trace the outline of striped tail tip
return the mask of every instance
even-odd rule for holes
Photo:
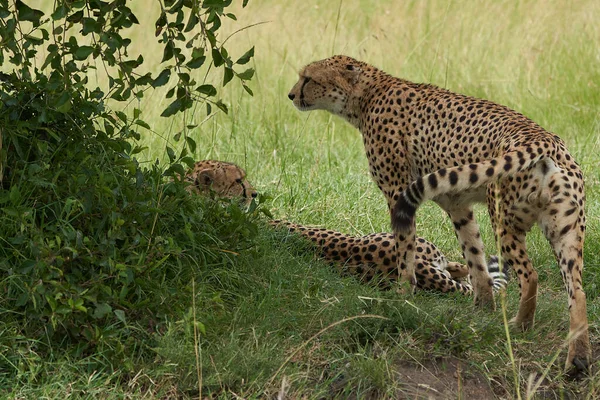
[[[503,289],[505,289],[509,281],[508,266],[505,262],[501,270],[498,256],[494,256],[489,257],[488,266],[488,271],[493,281],[492,285],[494,290],[497,291]]]

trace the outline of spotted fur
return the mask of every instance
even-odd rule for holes
[[[398,264],[402,280],[415,286],[415,212],[423,201],[431,199],[441,206],[452,219],[472,279],[476,304],[493,304],[492,282],[486,268],[483,245],[472,207],[473,202],[487,202],[494,229],[502,250],[502,257],[518,274],[521,295],[519,309],[514,321],[518,327],[525,329],[533,325],[537,291],[537,274],[528,258],[525,246],[525,235],[535,223],[539,224],[554,250],[567,289],[571,326],[566,367],[574,367],[576,372],[587,369],[591,356],[585,295],[582,288],[583,248],[585,227],[583,175],[560,137],[550,133],[523,115],[493,102],[462,95],[428,84],[418,84],[394,77],[374,67],[346,56],[335,56],[306,65],[300,72],[300,78],[288,95],[299,110],[326,110],[344,118],[361,131],[372,177],[386,197],[395,234]]]
[[[312,241],[320,252],[320,256],[337,268],[341,274],[354,276],[364,282],[376,282],[383,288],[390,288],[390,282],[398,279],[398,271],[396,264],[395,240],[393,233],[375,233],[359,237],[355,237],[323,228],[309,227],[284,221],[276,220],[270,224],[277,227],[284,227],[293,233],[298,234]],[[466,265],[449,261],[434,244],[422,238],[417,238],[417,245],[415,253],[416,261],[416,285],[417,289],[439,291],[445,293],[457,292],[470,296],[473,292],[472,286],[468,280],[468,270]],[[488,271],[492,277],[494,290],[505,289],[508,280],[507,265],[501,270],[499,266],[498,257],[490,257],[487,267]]]
[[[314,227],[308,227],[274,219],[270,224],[276,227],[284,227],[290,232],[301,235],[314,243],[319,251],[322,258],[336,267],[341,273],[354,276],[364,282],[376,281],[384,288],[389,287],[389,282],[398,279],[396,264],[395,240],[392,233],[377,233],[359,237],[354,237],[330,230]],[[467,267],[463,264],[448,261],[436,246],[422,238],[418,238],[418,245],[416,250],[417,266],[417,288],[445,292],[456,292],[468,295],[472,294],[472,285],[465,279],[468,274]],[[252,198],[256,196],[256,192],[246,178],[246,172],[235,164],[214,160],[204,160],[196,163],[194,167],[186,176],[186,180],[191,183],[192,189],[195,193],[213,193],[220,197],[231,198]],[[487,266],[492,276],[494,289],[499,290],[505,287],[507,282],[506,270],[500,270],[497,259],[492,258]]]
[[[185,175],[185,181],[189,183],[187,190],[191,193],[205,194],[214,193],[220,197],[233,198],[242,198],[246,204],[258,195],[256,191],[246,178],[246,172],[241,168],[235,164],[222,161],[212,160],[203,160],[195,163],[194,167]]]

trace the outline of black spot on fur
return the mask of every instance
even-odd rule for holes
[[[450,184],[454,186],[455,185],[458,183],[458,175],[456,171],[451,171],[449,175],[449,180]]]
[[[438,184],[438,181],[435,173],[431,174],[430,174],[428,178],[428,182],[432,189],[433,189],[437,188]]]

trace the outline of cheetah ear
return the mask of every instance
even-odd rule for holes
[[[351,64],[347,64],[344,69],[343,74],[347,81],[352,85],[354,85],[358,83],[361,73],[362,75],[362,70],[359,66]]]
[[[206,169],[200,171],[196,179],[196,185],[209,186],[213,181],[214,180],[210,169]]]

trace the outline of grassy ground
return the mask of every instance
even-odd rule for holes
[[[518,110],[563,138],[584,170],[587,186],[588,231],[585,254],[584,287],[587,293],[592,343],[598,355],[600,302],[600,59],[600,4],[594,0],[566,2],[547,0],[517,1],[408,1],[284,2],[261,0],[235,13],[240,20],[227,28],[233,31],[249,25],[264,23],[239,32],[230,40],[232,52],[256,45],[254,97],[246,96],[240,87],[228,86],[223,97],[230,105],[230,115],[216,115],[189,133],[198,143],[197,159],[212,158],[235,162],[245,168],[258,190],[273,197],[269,206],[277,217],[358,234],[390,230],[383,197],[370,179],[359,132],[340,119],[323,112],[299,113],[285,96],[297,78],[297,69],[310,61],[341,53],[360,58],[404,79],[434,83],[462,93],[487,98]],[[576,383],[565,380],[561,372],[565,352],[563,347],[568,328],[567,306],[559,272],[547,243],[536,228],[528,237],[529,254],[541,277],[536,327],[525,333],[511,331],[512,356],[508,348],[501,307],[494,314],[473,308],[470,299],[422,292],[410,298],[382,292],[340,277],[313,258],[301,241],[265,229],[254,248],[238,256],[234,269],[216,269],[209,278],[220,289],[209,295],[199,292],[195,317],[207,327],[196,348],[193,333],[183,321],[173,321],[156,336],[156,359],[140,361],[132,374],[89,370],[86,363],[64,361],[43,367],[55,371],[56,382],[39,387],[35,381],[13,392],[17,398],[68,395],[76,397],[197,397],[200,381],[203,395],[211,393],[225,397],[261,397],[284,393],[293,398],[399,397],[418,398],[426,393],[441,398],[537,397],[542,398],[595,398],[600,395],[600,374]],[[167,120],[158,116],[166,104],[164,91],[151,93],[140,106],[157,134],[145,137],[147,161],[163,158],[164,145],[184,124],[203,122],[201,110]],[[418,213],[418,233],[437,244],[451,259],[460,260],[460,251],[449,221],[437,207],[428,204]],[[138,8],[139,36],[149,32],[159,10]],[[488,218],[482,207],[477,210],[487,251],[495,252]],[[506,295],[507,317],[515,315],[519,290],[513,280]],[[156,65],[160,56],[149,43],[142,51],[148,65]]]

